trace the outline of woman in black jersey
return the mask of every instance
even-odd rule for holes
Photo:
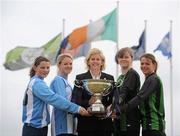
[[[142,136],[166,136],[165,131],[165,116],[164,103],[163,90],[163,86],[161,80],[157,74],[156,75],[157,66],[157,62],[155,58],[152,54],[148,53],[146,53],[140,57],[140,66],[142,71],[145,76],[145,81],[140,90],[138,94],[127,103],[124,105],[120,106],[121,111],[129,111],[135,107],[139,106],[141,114],[142,126]]]
[[[140,78],[138,73],[132,68],[133,58],[133,52],[131,48],[125,47],[126,48],[121,48],[116,54],[115,59],[116,63],[120,65],[121,71],[121,75],[118,76],[117,83],[118,91],[121,96],[121,98],[124,93],[123,103],[126,103],[134,97],[135,97],[138,92],[139,92],[140,84]],[[115,119],[115,136],[139,136],[140,130],[140,113],[138,107],[136,107],[131,110],[125,113],[123,113],[121,114],[119,119]]]

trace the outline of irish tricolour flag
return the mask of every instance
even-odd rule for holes
[[[69,35],[68,40],[67,46],[66,49],[74,49],[80,46],[88,43],[93,41],[100,40],[110,40],[116,42],[117,42],[117,23],[116,18],[117,12],[116,14],[116,9],[115,9],[108,14],[99,19],[99,20],[92,22],[85,26],[80,27],[76,29]]]

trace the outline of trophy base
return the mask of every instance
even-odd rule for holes
[[[106,113],[104,106],[101,104],[93,104],[92,106],[87,109],[89,113],[95,116],[100,117],[104,117]]]

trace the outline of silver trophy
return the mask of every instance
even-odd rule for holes
[[[88,111],[92,114],[96,116],[100,116],[101,117],[105,115],[106,114],[106,110],[104,105],[102,104],[101,99],[102,101],[102,96],[107,96],[110,92],[112,84],[113,81],[109,80],[99,79],[89,79],[85,80],[81,80],[81,86],[82,87],[87,90],[90,94],[95,96],[96,98],[95,104],[94,102],[88,109]],[[78,87],[80,87],[80,86],[77,85],[75,81],[75,85]]]

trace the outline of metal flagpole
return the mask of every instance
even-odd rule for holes
[[[89,44],[91,50],[92,45],[92,42],[87,43]],[[93,22],[90,18],[89,23],[90,24]],[[86,46],[86,45],[85,44],[85,46]]]
[[[119,50],[119,1],[117,1],[116,15],[116,19],[117,31],[117,39],[116,52]],[[115,77],[117,80],[118,76],[118,72],[119,74],[118,69],[118,64],[116,64],[116,73]]]
[[[116,19],[117,33],[117,38],[116,36],[117,40],[116,47],[116,51],[115,51],[116,53],[119,49],[118,44],[119,46],[119,1],[117,1],[116,15]],[[112,134],[110,135],[112,136],[116,136],[114,134],[116,130],[115,127],[116,129],[115,123],[113,117],[112,120],[114,129],[114,133]],[[115,79],[119,78],[118,77],[118,64],[116,64],[116,72]],[[115,109],[115,98],[113,95],[113,104],[112,105],[114,111]],[[115,91],[116,89],[115,93],[116,91],[117,93],[118,94],[118,92],[116,87]],[[119,95],[116,95],[118,96],[119,96]]]
[[[144,20],[145,26],[144,34],[145,38],[145,43],[144,48],[145,50],[144,50],[146,54],[146,46],[147,41],[146,37],[147,31],[147,20]]]
[[[62,39],[66,38],[65,37],[65,19],[63,17],[62,24]]]
[[[170,57],[170,107],[171,111],[170,109],[171,113],[171,118],[170,116],[171,122],[171,136],[174,136],[174,133],[173,128],[174,130],[173,124],[174,126],[173,119],[173,73],[172,69],[173,71],[172,62],[172,57]],[[170,44],[169,42],[170,46],[169,44],[171,50],[170,50],[172,54],[172,20],[170,20],[170,33],[169,31]]]

